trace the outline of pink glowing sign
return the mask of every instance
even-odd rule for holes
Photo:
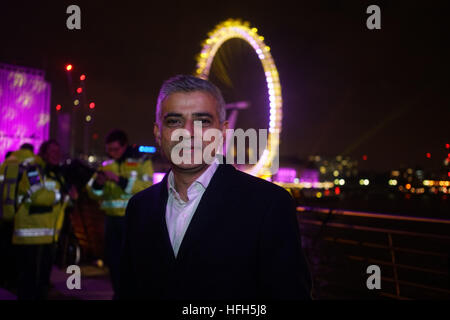
[[[44,80],[44,71],[10,65],[0,64],[0,162],[4,160],[5,154],[9,151],[15,151],[24,143],[31,143],[34,147],[36,152],[42,142],[48,139],[49,134],[50,114],[50,84]]]

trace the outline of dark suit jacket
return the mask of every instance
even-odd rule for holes
[[[130,199],[126,213],[126,234],[122,252],[119,298],[126,299],[138,298],[172,300],[226,300],[231,299],[274,300],[310,299],[311,281],[308,267],[302,252],[294,202],[289,193],[279,186],[244,173],[227,164],[220,164],[206,189],[182,241],[177,257],[175,258],[168,234],[165,218],[166,205],[168,197],[167,182],[167,174],[162,181],[137,194]]]

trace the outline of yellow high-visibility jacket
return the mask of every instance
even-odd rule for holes
[[[42,160],[31,151],[27,149],[21,149],[12,153],[0,166],[0,219],[7,221],[12,221],[18,206],[17,200],[18,196],[17,191],[17,186],[23,170],[23,165],[28,163],[30,164],[34,163],[38,165],[43,165]]]
[[[38,156],[35,156],[35,162],[29,162],[25,168],[20,178],[17,193],[17,210],[14,215],[14,230],[12,243],[25,245],[50,244],[58,241],[59,234],[63,225],[65,209],[69,201],[68,195],[63,190],[64,178],[60,175],[57,176],[53,171],[46,172],[46,166]],[[31,183],[34,179],[35,183]]]
[[[131,196],[151,186],[153,179],[153,168],[151,159],[131,157],[126,155],[131,155],[131,151],[127,151],[120,161],[110,160],[105,162],[99,170],[102,171],[112,171],[121,178],[120,184],[111,181],[107,181],[102,188],[96,188],[95,181],[97,174],[94,174],[87,184],[86,188],[91,199],[101,200],[100,207],[107,215],[114,216],[124,216],[126,207]]]

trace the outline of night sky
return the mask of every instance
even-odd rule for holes
[[[312,154],[334,156],[341,154],[360,160],[363,154],[368,155],[368,160],[360,163],[362,169],[384,170],[402,166],[440,167],[446,154],[445,144],[450,143],[449,64],[449,25],[448,12],[442,2],[384,1],[295,1],[250,2],[241,1],[164,1],[160,2],[106,1],[37,1],[33,2],[9,1],[2,4],[0,11],[0,62],[44,69],[52,88],[52,120],[56,118],[54,105],[62,103],[64,113],[69,109],[70,98],[64,66],[68,63],[74,64],[74,75],[87,74],[87,96],[96,103],[92,132],[100,134],[95,146],[100,153],[105,134],[112,128],[119,127],[128,131],[132,143],[154,145],[153,129],[155,101],[162,81],[176,74],[192,74],[195,68],[195,58],[201,49],[201,43],[216,24],[229,18],[239,18],[256,27],[269,46],[279,72],[283,96],[283,124],[280,149],[281,155],[305,158]],[[230,40],[220,49],[213,65],[211,78],[223,91],[227,102],[249,100],[253,106],[239,114],[238,127],[265,127],[268,111],[263,70],[250,46],[239,40]],[[81,6],[81,30],[67,30],[66,25],[66,9],[71,3]],[[366,7],[375,3],[381,7],[381,30],[367,30],[366,25]],[[431,159],[426,158],[427,151],[433,155]],[[52,121],[52,134],[56,132]]]

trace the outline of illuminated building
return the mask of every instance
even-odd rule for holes
[[[318,168],[320,175],[319,177],[320,181],[331,181],[345,179],[357,176],[358,174],[358,161],[352,159],[348,156],[343,156],[339,155],[335,157],[329,157],[316,155],[312,155],[308,157],[310,162],[314,163],[315,167]]]
[[[45,76],[44,71],[40,70],[4,64],[0,64],[0,161],[3,161],[5,154],[9,151],[17,150],[24,143],[31,143],[37,150],[43,141],[47,140],[49,136],[50,110],[50,84],[45,81]]]

